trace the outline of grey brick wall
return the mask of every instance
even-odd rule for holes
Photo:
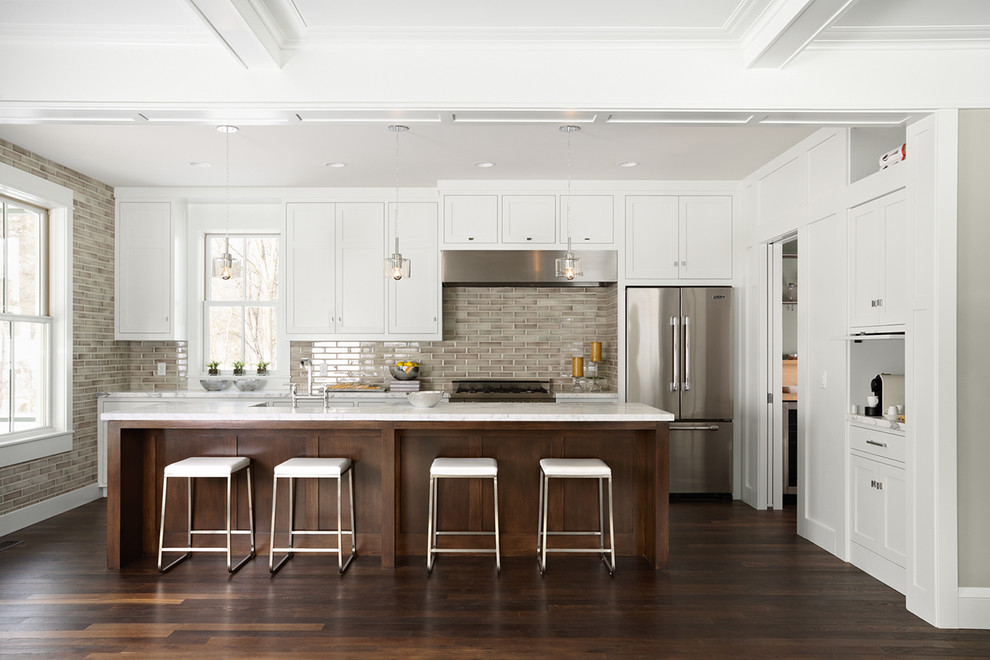
[[[114,201],[112,187],[0,139],[0,162],[71,189],[74,196],[73,227],[73,420],[74,435],[73,449],[69,452],[0,469],[0,514],[7,513],[96,482],[97,464],[96,392],[125,389],[130,376],[125,370],[128,358],[126,346],[113,340],[114,286]]]

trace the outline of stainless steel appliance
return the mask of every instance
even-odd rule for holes
[[[450,402],[484,402],[552,402],[556,400],[551,390],[550,379],[456,379],[452,381],[453,390],[449,397]]]
[[[444,286],[600,286],[617,282],[617,252],[613,250],[573,251],[574,256],[582,258],[583,274],[570,281],[556,276],[555,260],[565,255],[565,251],[543,250],[443,250],[442,255],[442,281]]]
[[[728,494],[732,492],[732,289],[728,287],[635,287],[627,289],[626,330],[627,374],[627,400],[654,406],[675,414],[670,433],[670,493]]]

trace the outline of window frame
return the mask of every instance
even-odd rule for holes
[[[284,204],[267,199],[257,200],[252,191],[230,190],[230,209],[228,214],[221,189],[219,199],[205,191],[203,195],[188,199],[185,209],[187,231],[186,250],[189,257],[186,264],[186,309],[189,322],[187,386],[190,391],[203,391],[198,379],[208,377],[206,363],[210,358],[206,353],[205,301],[206,291],[206,235],[228,233],[232,235],[255,234],[268,234],[278,239],[280,256],[284,249]],[[278,370],[269,370],[267,377],[269,383],[281,384],[289,380],[289,341],[281,321],[284,311],[284,292],[276,304],[277,333],[276,348]],[[279,264],[278,271],[280,287],[284,281],[284,264]],[[246,368],[245,375],[251,375]]]
[[[281,367],[279,344],[279,304],[281,296],[280,265],[276,263],[276,276],[279,286],[275,300],[250,300],[245,298],[237,300],[211,300],[211,282],[212,260],[210,250],[206,249],[210,240],[227,236],[231,239],[266,238],[274,239],[278,248],[279,259],[281,259],[282,242],[279,233],[271,231],[256,231],[254,232],[207,232],[204,236],[203,247],[204,257],[202,274],[204,283],[203,292],[203,308],[202,321],[200,325],[202,345],[206,352],[209,346],[209,318],[211,308],[233,308],[242,310],[242,327],[245,322],[245,313],[247,307],[260,307],[271,308],[275,319],[275,353],[269,359]],[[254,373],[252,366],[245,364],[245,376]],[[242,266],[242,277],[247,278],[246,268]],[[212,359],[212,355],[204,353],[208,359]],[[244,342],[242,331],[242,349]],[[204,364],[203,374],[206,375]]]
[[[48,212],[48,232],[42,243],[47,245],[47,272],[42,274],[41,287],[48,300],[47,316],[49,320],[46,413],[46,425],[35,429],[0,435],[0,468],[70,451],[73,439],[72,418],[72,292],[73,288],[72,265],[72,230],[73,192],[69,189],[0,162],[0,195]]]

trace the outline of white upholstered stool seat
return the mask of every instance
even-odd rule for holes
[[[269,554],[269,572],[274,574],[296,553],[336,553],[338,560],[338,570],[342,575],[356,555],[356,536],[355,531],[353,463],[349,458],[315,457],[294,457],[274,466],[273,473],[272,508]],[[336,530],[299,530],[295,528],[295,479],[336,479],[336,503],[337,515]],[[288,503],[289,515],[288,546],[276,548],[276,512],[279,479],[288,479]],[[295,547],[294,538],[301,535],[320,536],[337,536],[337,547]],[[342,490],[341,483],[345,474],[348,478],[350,521],[350,530],[343,529],[342,520]],[[343,538],[346,534],[351,537],[350,554],[345,564],[342,556]],[[286,552],[286,555],[276,566],[274,556],[275,552]]]
[[[538,532],[537,557],[542,575],[546,569],[546,556],[548,552],[567,553],[599,553],[610,574],[614,576],[615,564],[613,501],[612,496],[612,470],[603,460],[595,458],[545,458],[540,460],[540,498],[538,512]],[[598,480],[599,529],[595,531],[548,531],[548,522],[549,482],[550,478],[585,478]],[[547,548],[547,540],[549,535],[587,536],[597,536],[599,540],[599,548]],[[608,505],[609,547],[605,548],[604,541],[605,524],[603,484],[607,481],[608,487]]]
[[[497,477],[498,468],[497,461],[492,458],[437,458],[432,462],[430,472],[431,476],[448,477]]]
[[[190,457],[165,466],[164,477],[214,477],[221,478],[226,477],[250,465],[250,459],[246,457]]]
[[[573,477],[606,478],[611,476],[611,469],[605,462],[597,458],[581,459],[559,459],[548,458],[540,460],[540,466],[544,474],[550,477]]]
[[[164,573],[196,552],[225,552],[228,573],[234,573],[255,555],[255,536],[251,463],[250,458],[235,456],[190,457],[167,465],[163,472],[162,500],[157,567],[160,573]],[[226,509],[224,529],[193,529],[193,481],[198,478],[221,478],[226,480]],[[185,478],[187,482],[187,515],[186,546],[168,548],[164,544],[164,533],[169,479]],[[246,472],[249,529],[232,529],[232,480],[235,474],[243,470]],[[232,566],[232,535],[250,535],[250,553]],[[226,535],[225,547],[213,547],[193,546],[192,535],[221,535]],[[185,554],[163,567],[163,552],[182,552]]]
[[[318,458],[296,457],[283,462],[274,467],[274,475],[279,477],[308,478],[338,478],[352,466],[349,458]]]
[[[436,555],[442,553],[494,553],[496,557],[496,569],[500,576],[500,550],[498,488],[497,482],[498,464],[494,458],[435,458],[430,467],[429,501],[428,516],[428,553],[427,564],[428,574],[431,574]],[[438,480],[443,478],[491,478],[493,483],[494,515],[494,531],[479,531],[463,530],[457,531],[439,530]],[[442,535],[494,535],[494,549],[460,548],[438,548],[438,537]]]

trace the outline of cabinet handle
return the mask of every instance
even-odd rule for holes
[[[680,264],[682,267],[686,267],[686,261],[681,261]]]
[[[876,488],[876,484],[877,484],[876,480],[871,480],[871,488]]]
[[[589,237],[585,237],[584,239],[585,241],[589,241],[592,239]]]
[[[673,263],[673,267],[676,268],[678,267],[679,263],[679,262],[675,260]]]
[[[526,240],[528,241],[532,241],[532,238],[531,237],[527,237]]]
[[[883,489],[883,483],[878,481],[877,484],[878,491]]]
[[[474,239],[474,237],[468,237],[468,239],[466,240],[473,241]]]
[[[883,307],[883,304],[884,302],[882,298],[880,299],[878,299],[878,305],[879,307]]]
[[[887,443],[880,442],[868,439],[866,441],[867,445],[868,444],[880,447],[885,448],[887,447]]]

